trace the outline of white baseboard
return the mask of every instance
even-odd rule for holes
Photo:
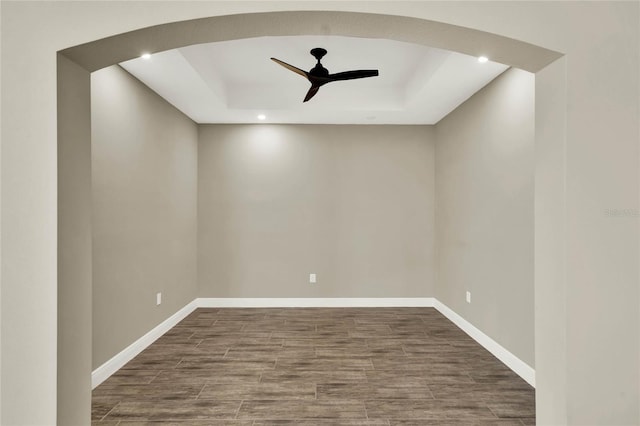
[[[171,316],[119,353],[92,372],[92,389],[94,389],[150,345],[161,336],[177,324],[197,308],[196,300],[194,300]]]
[[[436,299],[434,306],[436,309],[486,349],[529,384],[535,388],[535,370],[510,352],[494,340],[485,334],[448,307]]]
[[[92,372],[92,388],[96,387],[114,373],[197,308],[228,308],[285,307],[434,307],[456,325],[532,386],[535,387],[535,370],[438,300],[434,298],[197,298],[102,365]]]
[[[434,307],[435,298],[198,298],[196,301],[198,307],[217,308],[229,308],[233,307],[242,308],[251,308],[264,307],[268,308],[301,307]]]

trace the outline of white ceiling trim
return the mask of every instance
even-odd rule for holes
[[[121,63],[121,66],[197,123],[257,123],[257,114],[265,114],[270,123],[346,124],[434,124],[509,67],[492,61],[480,65],[475,57],[394,40],[330,36],[289,36],[284,37],[263,37],[195,45],[154,54],[147,60],[140,58]],[[315,65],[315,59],[309,53],[310,48],[325,47],[329,52],[321,61],[332,73],[356,69],[380,69],[379,77],[330,83],[324,86],[310,102],[301,102],[310,85],[304,78],[270,61],[269,57],[275,57],[307,71]]]

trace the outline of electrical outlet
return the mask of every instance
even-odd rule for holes
[[[309,276],[309,282],[312,283],[316,283],[316,275],[315,273],[311,273]]]
[[[156,296],[156,304],[159,305],[162,303],[162,293],[160,292],[158,292]]]
[[[471,303],[471,294],[468,290],[466,293],[466,301],[467,303]]]

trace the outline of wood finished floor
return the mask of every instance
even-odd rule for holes
[[[372,308],[284,309],[198,309],[93,391],[92,420],[94,425],[142,425],[147,424],[256,426],[277,425],[305,426],[318,425],[439,425],[535,425],[534,389],[433,308]]]

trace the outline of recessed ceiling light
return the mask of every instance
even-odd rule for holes
[[[478,57],[478,62],[483,63],[484,63],[488,62],[488,58],[485,56],[482,56]]]
[[[264,120],[266,119],[266,115],[262,114],[260,114],[256,117],[260,120]]]
[[[143,53],[141,56],[141,58],[146,60],[151,58],[151,54],[149,53]]]

